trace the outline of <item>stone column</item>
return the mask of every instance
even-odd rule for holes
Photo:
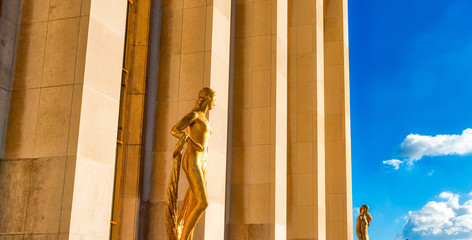
[[[80,111],[77,116],[78,124],[78,136],[76,144],[76,157],[73,181],[70,215],[69,238],[74,239],[108,239],[110,226],[113,188],[115,168],[115,160],[117,137],[117,127],[120,101],[123,55],[127,2],[123,2],[96,0],[82,1],[82,4],[90,4],[90,16],[83,20],[88,22],[86,50],[82,53],[85,64],[83,68],[83,86]]]
[[[5,224],[0,225],[0,235],[14,235],[19,238],[33,238],[38,235],[50,238],[67,238],[69,231],[70,211],[76,156],[78,127],[83,79],[83,59],[87,37],[89,9],[87,4],[82,5],[80,1],[73,1],[67,6],[61,1],[3,1],[3,3],[17,5],[9,10],[19,8],[18,27],[11,76],[11,95],[5,131],[5,143],[0,164],[0,183],[2,195],[0,201],[0,221]]]
[[[289,99],[289,162],[288,175],[289,179],[288,216],[288,230],[287,239],[325,239],[325,162],[324,123],[325,119],[324,108],[324,63],[323,30],[323,0],[301,0],[299,1],[291,1],[289,7]]]
[[[87,0],[63,1],[59,0],[45,1],[23,0],[19,7],[18,28],[12,74],[11,97],[5,135],[5,142],[0,169],[0,176],[2,196],[0,210],[0,220],[5,223],[0,228],[0,234],[13,234],[18,237],[33,238],[37,236],[49,239],[108,239],[109,231],[115,159],[116,135],[121,79],[126,2]]]
[[[286,95],[284,86],[286,85],[286,21],[286,1],[267,0],[265,1],[236,1],[235,7],[234,58],[234,84],[232,140],[232,153],[230,199],[228,235],[229,239],[266,239],[285,238],[285,212],[286,153],[286,135],[284,126],[286,122]],[[275,232],[283,234],[275,236]]]
[[[349,86],[348,49],[347,14],[347,0],[327,0],[325,10],[325,38],[325,98],[326,130],[326,185],[327,239],[353,239],[352,232],[352,206],[350,141]]]
[[[232,2],[227,0],[213,0],[213,10],[211,40],[211,55],[210,86],[217,94],[217,102],[213,110],[211,110],[209,119],[213,130],[208,149],[209,152],[207,184],[209,204],[205,214],[205,239],[209,240],[218,239],[224,239],[225,233],[226,186],[228,135],[229,90],[230,80],[231,12]]]

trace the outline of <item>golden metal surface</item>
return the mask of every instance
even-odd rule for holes
[[[366,205],[362,205],[359,210],[360,214],[357,218],[356,229],[356,233],[359,240],[369,240],[369,236],[368,233],[367,228],[370,224],[371,221],[372,223],[372,217],[370,213],[368,213],[368,206]]]
[[[179,139],[174,148],[173,157],[173,165],[167,191],[166,227],[168,240],[191,240],[193,237],[194,228],[208,205],[208,201],[206,185],[207,167],[207,150],[210,136],[212,130],[206,116],[207,111],[212,109],[215,103],[216,97],[214,90],[207,88],[203,88],[199,93],[196,105],[191,112],[184,116],[172,129],[171,134]],[[189,183],[189,187],[187,190],[180,209],[177,210],[178,184],[181,162],[184,171]],[[182,152],[186,142],[188,147],[182,157]]]

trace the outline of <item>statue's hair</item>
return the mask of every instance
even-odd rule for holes
[[[369,209],[367,205],[363,204],[365,205],[362,205],[359,209],[360,212],[361,210],[362,209],[366,209],[368,212],[368,208]]]
[[[206,87],[202,89],[199,91],[198,97],[198,100],[196,102],[195,109],[200,108],[204,101],[209,99],[213,97],[215,95],[215,91],[212,89],[208,87]]]

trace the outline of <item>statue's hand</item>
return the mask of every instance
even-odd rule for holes
[[[195,150],[199,151],[203,151],[205,150],[202,145],[196,142],[190,137],[188,137],[187,140],[190,146],[192,146]]]
[[[370,213],[366,213],[366,218],[368,223],[369,223],[373,221],[372,217]]]
[[[202,146],[199,144],[198,143],[197,150],[202,151],[206,150],[202,147],[204,146]]]
[[[182,150],[185,144],[185,143],[189,137],[189,135],[188,134],[184,132],[177,143],[174,148],[173,155],[174,157],[181,153]]]
[[[197,143],[192,139],[191,141],[194,142],[190,145],[193,147],[198,151],[203,151],[205,150],[201,144]]]
[[[183,133],[181,137],[180,137],[179,141],[183,141],[181,142],[185,143],[189,137],[188,133],[184,132]]]

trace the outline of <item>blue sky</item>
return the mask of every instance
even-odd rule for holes
[[[358,207],[363,204],[368,204],[374,220],[369,229],[371,239],[380,240],[405,239],[472,239],[472,215],[472,186],[472,130],[468,131],[472,126],[472,0],[349,0],[349,27],[350,67],[353,207]],[[393,159],[404,161],[396,168],[382,162]]]

